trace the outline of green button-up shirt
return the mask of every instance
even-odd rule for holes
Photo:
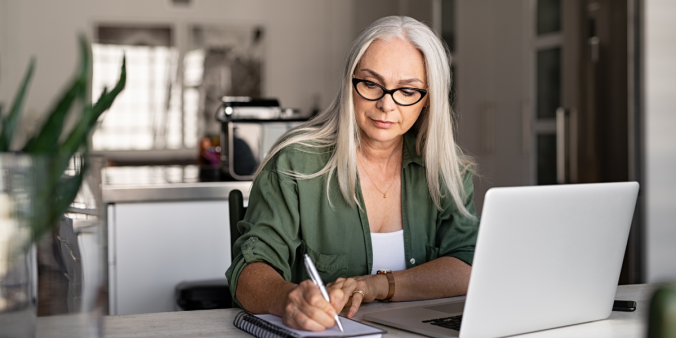
[[[234,302],[241,307],[235,296],[239,276],[245,265],[257,262],[265,262],[276,270],[285,280],[297,283],[309,278],[303,264],[303,256],[306,252],[311,256],[324,282],[333,282],[339,277],[347,277],[371,274],[373,261],[371,234],[365,207],[351,206],[343,199],[335,174],[331,178],[329,193],[327,198],[327,175],[311,179],[296,179],[283,173],[290,171],[311,174],[321,170],[330,158],[330,152],[295,145],[283,149],[270,160],[256,178],[251,189],[247,211],[243,220],[238,223],[238,228],[242,236],[235,242],[233,263],[226,272]],[[409,131],[404,137],[401,179],[401,196],[406,266],[410,268],[443,256],[455,257],[471,265],[473,258],[478,228],[478,220],[465,217],[460,214],[449,193],[443,188],[444,197],[440,199],[444,210],[438,210],[430,197],[422,157],[416,153],[415,135]],[[475,214],[472,174],[468,172],[464,178],[465,197],[464,205],[471,213]],[[357,194],[360,205],[365,206],[358,181]]]

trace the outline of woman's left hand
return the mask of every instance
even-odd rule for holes
[[[343,299],[331,299],[331,302],[335,309],[340,313],[345,306],[349,307],[347,314],[347,318],[352,318],[357,312],[362,302],[372,302],[380,296],[382,299],[383,291],[386,296],[388,289],[382,290],[383,286],[389,288],[386,277],[382,275],[367,275],[347,278],[339,278],[334,282],[327,285],[328,290],[337,289],[342,289],[344,295]]]

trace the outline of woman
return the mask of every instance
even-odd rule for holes
[[[285,135],[273,148],[254,180],[246,216],[238,225],[242,237],[235,243],[233,264],[226,273],[236,303],[253,313],[271,313],[282,317],[286,325],[301,329],[318,331],[334,325],[333,315],[348,306],[347,317],[354,316],[362,302],[381,300],[403,301],[446,297],[466,294],[478,227],[474,206],[471,165],[455,144],[449,100],[450,80],[449,56],[441,41],[428,27],[411,18],[394,16],[377,20],[360,35],[351,47],[340,92],[329,108],[312,120]],[[311,256],[329,290],[331,303],[324,300],[318,289],[308,278],[301,260],[305,252]]]

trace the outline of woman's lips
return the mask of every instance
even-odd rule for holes
[[[381,120],[372,120],[376,127],[386,129],[388,129],[394,125],[394,122],[385,121]]]

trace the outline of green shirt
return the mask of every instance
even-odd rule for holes
[[[330,157],[330,153],[322,149],[310,149],[296,144],[285,148],[273,157],[255,179],[250,193],[248,209],[243,220],[238,223],[238,229],[242,235],[234,244],[234,258],[226,274],[234,302],[241,307],[235,296],[239,276],[245,265],[257,262],[265,262],[276,270],[287,281],[298,283],[309,278],[303,264],[303,254],[308,253],[313,260],[324,282],[328,284],[339,278],[371,274],[373,260],[370,229],[365,208],[360,209],[357,205],[351,206],[343,199],[336,176],[332,174],[328,201],[326,191],[328,174],[312,179],[296,179],[282,173],[289,170],[307,174],[315,173],[324,167]],[[478,220],[473,220],[461,215],[447,191],[441,199],[443,210],[439,211],[431,199],[426,180],[426,174],[422,158],[415,151],[415,135],[409,132],[404,137],[401,179],[402,212],[406,266],[411,268],[442,256],[455,257],[471,265],[473,258],[478,228]],[[471,213],[475,214],[472,174],[468,171],[464,178],[464,187],[466,191],[465,206]],[[359,204],[365,206],[358,181],[356,189]]]

